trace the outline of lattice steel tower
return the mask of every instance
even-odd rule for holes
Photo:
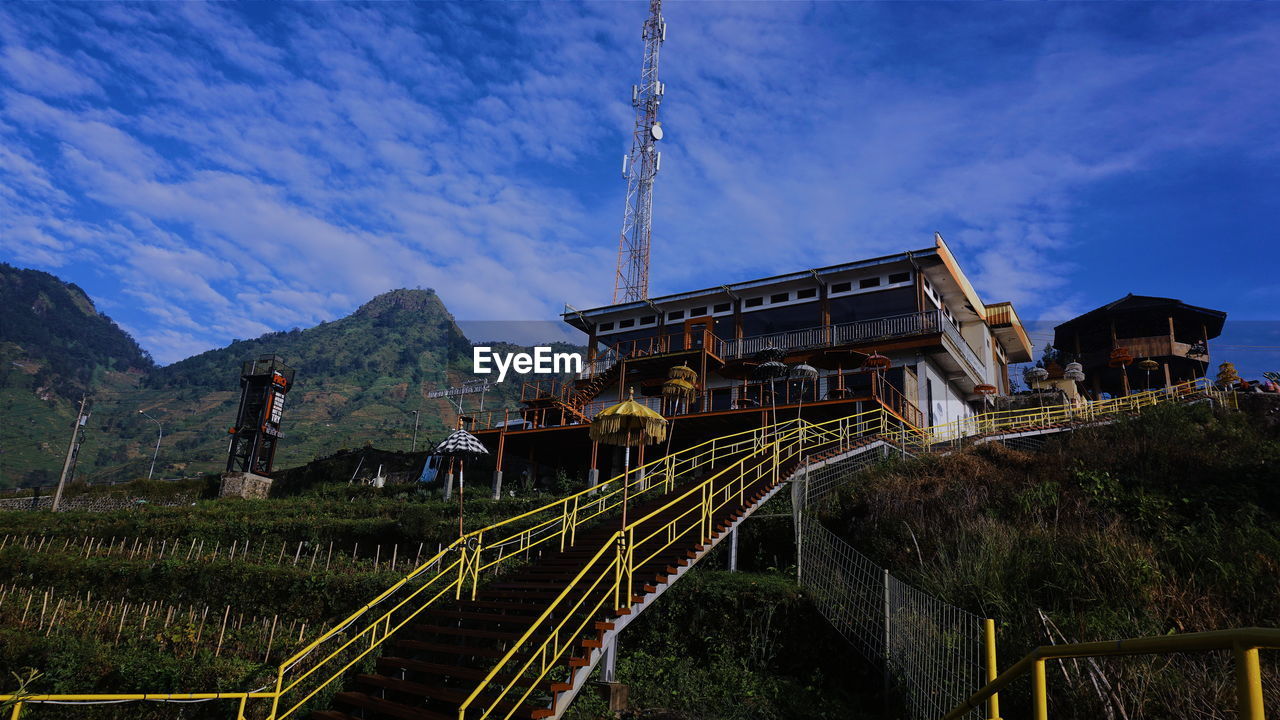
[[[660,154],[656,149],[656,143],[663,138],[663,130],[658,120],[658,110],[665,88],[658,76],[659,52],[667,30],[661,12],[662,0],[650,0],[650,12],[643,28],[644,58],[640,85],[633,85],[632,102],[636,112],[632,148],[623,161],[623,175],[627,182],[626,202],[620,240],[613,303],[629,302],[646,299],[648,292],[653,182],[660,166]]]

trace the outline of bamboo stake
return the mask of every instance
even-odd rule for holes
[[[64,600],[60,598],[51,617],[48,628],[45,633],[46,637],[50,635],[53,629],[59,613],[63,605]]]
[[[215,651],[215,657],[219,656],[221,651],[227,623],[229,617],[230,605],[227,605],[224,612],[224,616],[219,633],[216,650]]]
[[[269,639],[263,662],[265,663],[268,661],[273,642],[276,629],[276,625],[278,620],[278,615],[274,615],[272,621]]]
[[[328,572],[330,568],[330,562],[332,557],[333,547],[333,541],[330,541],[326,560],[325,571]]]
[[[292,565],[296,567],[300,554],[303,543],[303,541],[299,541],[295,555]]]
[[[118,644],[128,610],[128,605],[126,602],[122,607],[122,611],[117,631],[113,645]]]
[[[198,652],[199,646],[208,612],[208,606],[206,605],[202,611],[200,623],[196,637],[193,646],[192,657],[195,657]]]
[[[398,553],[398,543],[393,546],[393,557],[392,557],[390,569],[394,572]]]

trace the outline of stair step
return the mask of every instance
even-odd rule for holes
[[[424,611],[424,615],[436,617],[485,622],[493,622],[507,624],[518,621],[529,622],[542,612],[544,608],[531,608],[527,611],[521,612],[516,612],[509,610],[501,612],[473,612],[449,609],[440,609],[430,608]]]
[[[478,681],[484,680],[489,675],[489,670],[438,663],[399,657],[383,657],[376,662],[379,672],[386,675],[400,669],[408,670],[446,677],[454,677],[467,680]],[[493,681],[501,684],[529,687],[528,683],[521,683],[519,678],[512,674],[497,674]],[[550,691],[553,683],[549,678],[537,682],[536,687]]]
[[[456,716],[408,706],[361,692],[350,691],[338,693],[334,698],[338,703],[402,720],[456,720]]]
[[[418,624],[408,626],[412,631],[434,635],[448,635],[464,637],[504,640],[515,640],[520,638],[522,633],[445,626]]]
[[[355,678],[358,683],[418,697],[434,699],[453,704],[460,704],[466,700],[471,692],[397,679],[375,674],[360,674]],[[541,714],[535,714],[537,710],[546,710],[530,705],[517,706],[510,701],[497,701],[493,695],[477,695],[473,707],[492,706],[502,710],[516,710],[512,717],[532,719],[546,716]]]
[[[405,649],[451,655],[474,657],[481,657],[497,659],[503,657],[506,651],[495,648],[434,643],[408,638],[393,638],[391,642],[392,646]]]

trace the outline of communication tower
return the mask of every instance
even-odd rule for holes
[[[664,137],[664,131],[658,119],[659,106],[665,90],[658,73],[660,48],[666,37],[666,25],[661,13],[662,0],[650,0],[650,13],[643,26],[644,56],[640,84],[632,86],[632,103],[636,113],[632,147],[629,154],[624,156],[622,171],[627,183],[626,203],[620,239],[613,304],[645,300],[648,294],[653,181],[660,167],[660,155],[655,144]]]

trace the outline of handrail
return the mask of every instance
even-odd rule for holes
[[[957,720],[972,710],[980,708],[982,703],[1023,675],[1031,674],[1033,715],[1036,720],[1047,720],[1047,695],[1045,661],[1055,659],[1144,655],[1225,650],[1233,651],[1236,663],[1237,702],[1239,717],[1245,720],[1260,720],[1264,719],[1258,649],[1280,649],[1280,629],[1250,627],[1238,629],[1125,639],[1121,640],[1040,646],[1003,672],[947,714],[942,720]]]
[[[678,480],[706,467],[718,467],[717,472],[680,492],[667,506],[698,491],[708,493],[697,514],[710,535],[709,515],[732,499],[732,483],[744,488],[748,473],[755,473],[752,482],[801,458],[801,453],[848,447],[852,440],[877,436],[908,446],[935,449],[960,439],[961,429],[980,435],[1028,428],[1034,423],[1085,422],[1203,393],[1223,403],[1231,398],[1202,379],[1167,388],[1104,401],[1091,401],[1078,406],[989,413],[921,429],[879,408],[821,423],[794,418],[712,439],[639,465],[627,479],[621,473],[603,483],[463,535],[279,665],[271,685],[247,692],[1,695],[0,701],[15,701],[12,720],[17,720],[24,705],[47,702],[239,700],[238,720],[243,720],[248,700],[270,700],[270,720],[288,718],[319,692],[341,678],[351,667],[433,603],[450,594],[459,598],[468,587],[474,595],[482,573],[529,549],[558,540],[562,548],[573,544],[577,528],[602,516],[620,504],[624,481],[632,498],[655,492],[673,493]],[[634,568],[634,543],[627,542],[629,555],[618,557],[615,571]],[[331,664],[338,666],[310,688],[301,685]],[[300,700],[283,703],[285,694],[303,692]],[[510,529],[504,537],[486,543],[501,527]],[[294,674],[310,657],[319,659]],[[321,656],[322,645],[336,643]],[[515,528],[514,524],[527,520],[527,527]],[[688,519],[685,512],[671,522]],[[387,608],[376,617],[370,617],[383,606]]]

